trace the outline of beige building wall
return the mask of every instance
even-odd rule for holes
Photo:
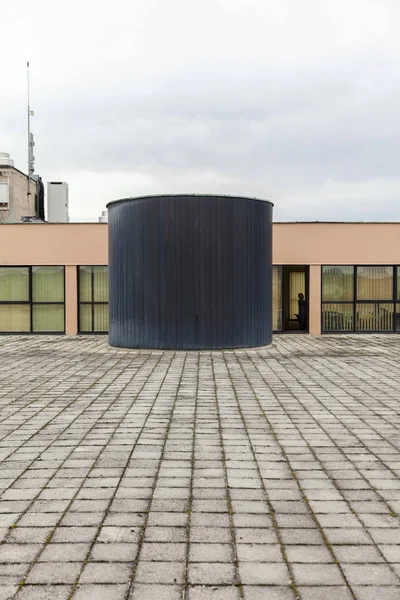
[[[18,223],[2,225],[0,231],[0,265],[106,265],[108,261],[108,225],[101,223],[68,224],[38,223]]]
[[[400,223],[273,223],[273,264],[338,265],[349,264],[349,265],[362,264],[372,265],[377,264],[400,264]]]
[[[21,221],[21,216],[35,216],[35,197],[38,193],[36,181],[29,182],[27,176],[13,167],[7,166],[0,166],[0,182],[4,182],[9,184],[9,210],[0,209],[0,223],[12,223]],[[28,196],[28,187],[30,192]]]
[[[321,297],[321,265],[361,264],[368,265],[400,265],[400,223],[274,223],[273,228],[273,263],[277,265],[310,265],[309,290],[309,325],[310,333],[316,335],[320,333]],[[66,334],[77,334],[77,265],[106,265],[108,261],[108,228],[106,223],[72,224],[53,224],[17,223],[0,226],[0,265],[66,265]]]

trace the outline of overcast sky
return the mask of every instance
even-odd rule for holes
[[[36,170],[45,180],[66,180],[70,188],[70,216],[72,220],[96,220],[109,200],[148,193],[201,192],[238,194],[267,198],[275,202],[274,220],[400,220],[400,0],[112,0],[1,0],[0,151],[10,152],[17,168],[26,171],[26,60],[31,62],[31,106],[36,112],[31,124],[36,143]]]

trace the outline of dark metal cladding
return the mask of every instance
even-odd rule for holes
[[[265,201],[240,197],[195,195],[137,197],[108,204],[109,257],[109,344],[120,347],[170,349],[212,349],[257,346],[272,343],[272,204]]]

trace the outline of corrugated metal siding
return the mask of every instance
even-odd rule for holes
[[[252,199],[215,196],[184,196],[157,196],[118,202],[109,204],[109,341],[111,345],[138,348],[187,349],[209,349],[264,345],[272,342],[272,203]]]

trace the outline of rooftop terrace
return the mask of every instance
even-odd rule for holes
[[[272,347],[220,352],[186,352],[138,351],[108,348],[106,337],[0,337],[0,535],[0,599],[48,600],[210,600],[392,600],[400,598],[400,454],[400,343],[396,336],[317,336],[277,336]]]

